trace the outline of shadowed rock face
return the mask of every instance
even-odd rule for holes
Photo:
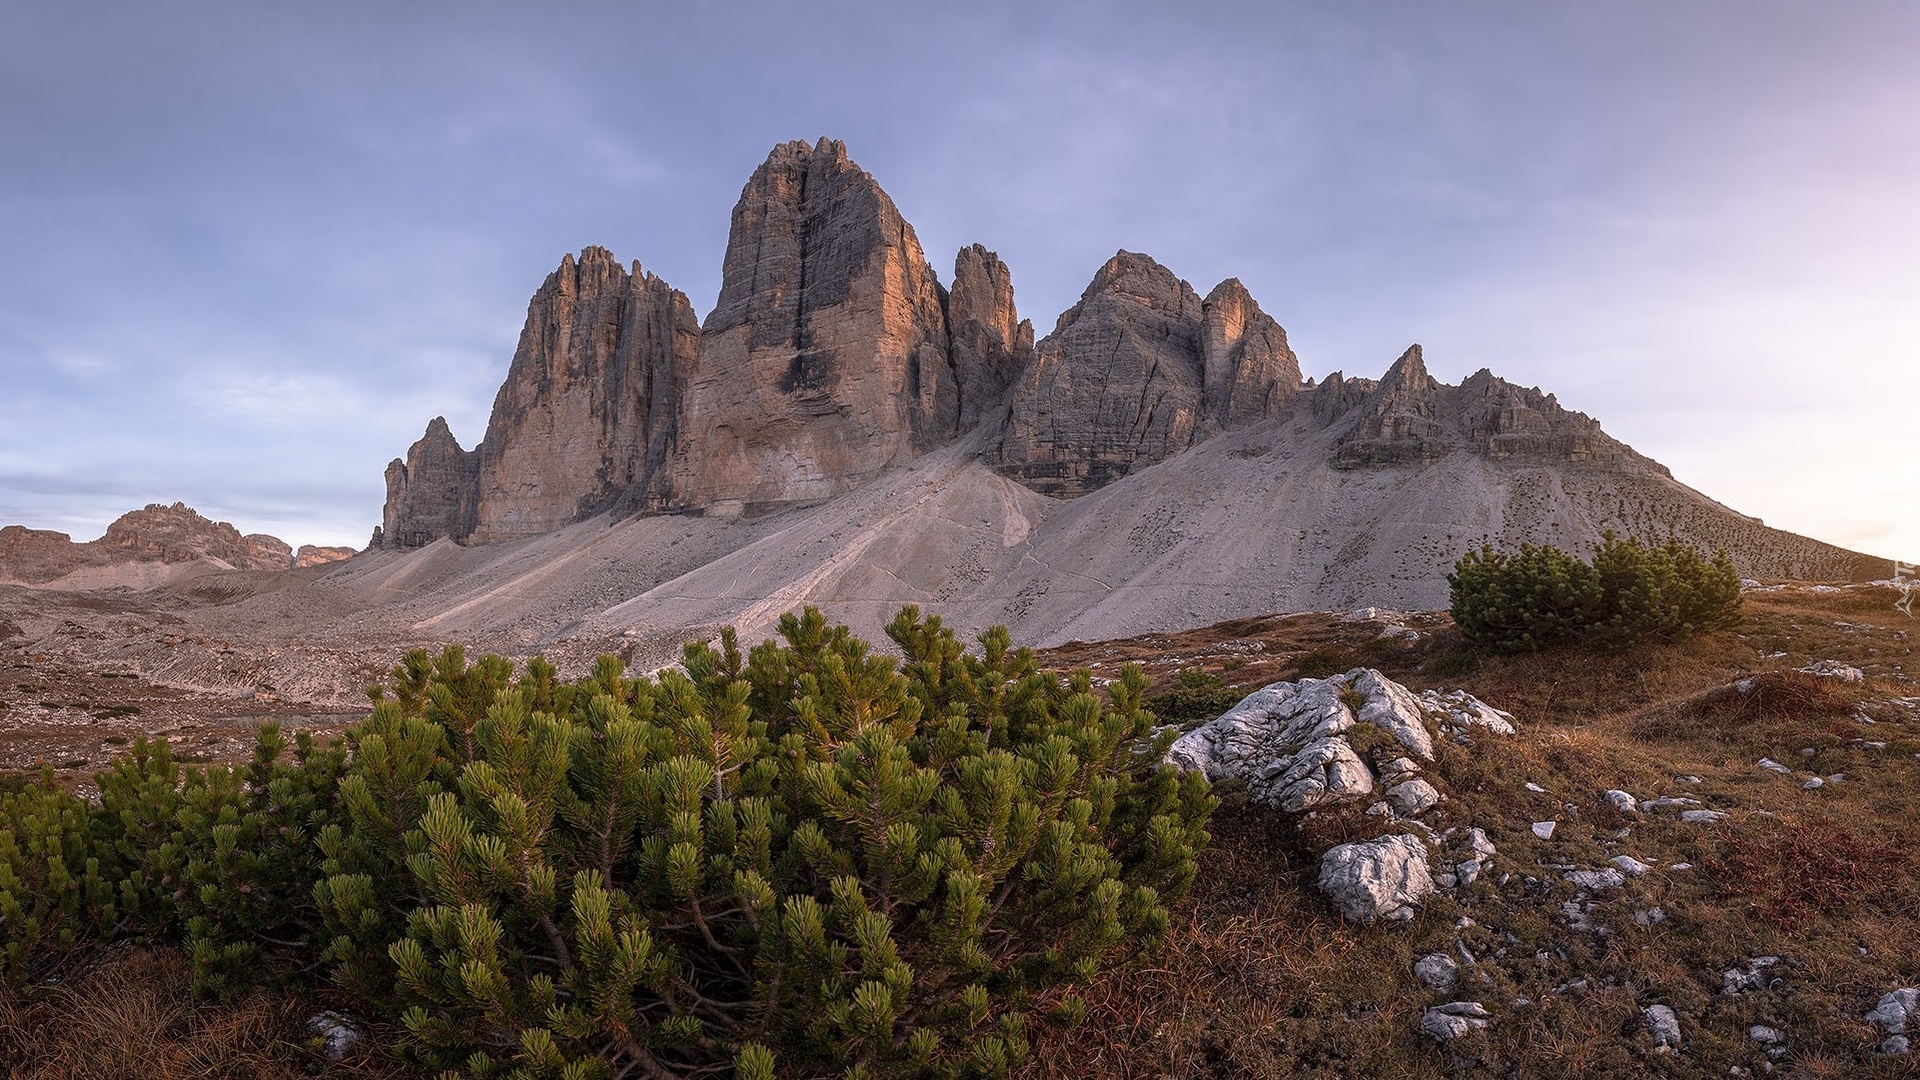
[[[1200,425],[1202,406],[1202,301],[1190,286],[1148,256],[1122,251],[1104,265],[1077,303],[1038,346],[1034,361],[1015,387],[1007,426],[994,461],[1009,476],[1047,495],[1078,495],[1186,449]]]
[[[479,454],[462,449],[442,416],[431,420],[424,435],[409,448],[406,458],[392,460],[386,470],[387,495],[381,527],[375,531],[374,546],[403,549],[420,547],[446,536],[462,540],[473,532],[478,483]]]
[[[952,288],[948,299],[947,314],[952,362],[960,394],[958,428],[969,429],[1004,404],[1007,390],[1032,357],[1034,338],[1032,322],[1020,319],[1015,305],[1010,272],[996,254],[977,244],[961,249],[956,258]]]
[[[849,160],[842,143],[784,143],[754,172],[734,210],[718,305],[707,318],[682,417],[668,492],[652,501],[656,507],[739,515],[782,504],[830,497],[953,437],[959,429],[961,396],[947,344],[945,298],[914,234],[873,178]]]
[[[1008,424],[994,456],[997,467],[1036,490],[1053,495],[1076,496],[1183,451],[1209,431],[1255,423],[1282,409],[1300,390],[1300,371],[1281,328],[1257,306],[1236,279],[1221,283],[1204,303],[1190,286],[1148,256],[1122,251],[1102,267],[1080,300],[1038,346],[1034,362],[1015,386]]]
[[[484,542],[541,534],[609,507],[626,495],[649,488],[669,453],[684,374],[691,369],[700,336],[687,298],[635,263],[630,274],[604,248],[588,247],[577,262],[569,254],[535,295],[507,377],[496,398],[486,436],[478,450],[478,486],[472,538]]]

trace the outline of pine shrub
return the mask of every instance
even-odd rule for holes
[[[1739,575],[1723,550],[1708,558],[1693,547],[1671,539],[1657,546],[1606,532],[1590,563],[1555,547],[1523,544],[1517,553],[1498,552],[1489,546],[1465,553],[1448,577],[1452,617],[1468,641],[1503,651],[1530,650],[1557,643],[1574,642],[1621,650],[1648,641],[1679,641],[1703,632],[1738,625],[1742,603]]]
[[[122,935],[185,945],[200,994],[228,997],[266,976],[321,971],[404,1025],[412,1051],[427,1065],[476,1077],[881,1076],[1002,1076],[1025,1056],[1032,1021],[1075,1023],[1085,1011],[1070,991],[1107,961],[1164,937],[1168,904],[1190,886],[1213,800],[1202,778],[1168,769],[1137,665],[1097,696],[1086,672],[1062,680],[994,629],[969,653],[948,629],[908,607],[888,630],[903,659],[886,658],[812,609],[782,618],[780,636],[743,655],[733,634],[687,648],[682,669],[633,678],[610,656],[582,683],[562,683],[551,663],[416,652],[401,663],[342,745],[319,746],[263,726],[250,766],[182,766],[164,741],[139,740],[100,780],[96,806],[43,779],[0,796],[0,980],[29,985],[87,942]]]
[[[49,768],[36,782],[0,796],[0,987],[20,988],[79,947],[108,933],[116,921],[112,866],[103,866],[93,832],[97,810],[57,785]]]
[[[1034,1003],[1048,1001],[1047,1019],[1074,1020],[1076,1001],[1043,991],[1089,978],[1106,958],[1164,935],[1168,902],[1188,888],[1211,800],[1203,781],[1162,767],[1139,668],[1128,669],[1103,703],[1084,674],[1063,683],[995,630],[969,655],[946,628],[908,608],[888,631],[905,656],[897,665],[812,610],[782,619],[780,637],[742,656],[733,634],[687,649],[682,670],[632,679],[609,657],[586,683],[565,687],[538,661],[520,675],[456,655],[411,658],[353,738],[354,759],[340,785],[343,820],[320,832],[325,876],[314,892],[335,932],[327,954],[351,986],[395,1009],[427,1062],[479,1076],[681,1076],[730,1069],[742,1078],[837,1073],[853,1076],[1000,1075],[1023,1058]]]
[[[1146,705],[1162,723],[1181,725],[1214,719],[1237,705],[1246,695],[1245,691],[1227,686],[1219,675],[1194,666],[1180,671],[1167,691],[1147,698]]]

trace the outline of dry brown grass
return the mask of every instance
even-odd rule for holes
[[[1859,1020],[1880,994],[1920,977],[1920,762],[1920,717],[1894,699],[1920,695],[1913,641],[1920,626],[1893,609],[1892,589],[1781,593],[1755,598],[1745,626],[1678,644],[1609,655],[1572,649],[1511,656],[1475,655],[1446,628],[1414,647],[1382,647],[1370,627],[1319,616],[1246,622],[1261,638],[1265,681],[1356,659],[1416,688],[1459,687],[1517,715],[1518,737],[1446,746],[1431,776],[1448,793],[1434,824],[1484,826],[1500,848],[1495,874],[1395,929],[1347,925],[1309,888],[1318,849],[1379,831],[1378,822],[1350,810],[1323,812],[1299,828],[1228,797],[1193,895],[1181,904],[1165,951],[1104,974],[1087,991],[1089,1021],[1078,1030],[1040,1035],[1026,1077],[1293,1076],[1726,1077],[1735,1066],[1754,1076],[1920,1076],[1920,1054],[1894,1060],[1873,1052],[1880,1037]],[[1576,896],[1554,865],[1597,866],[1626,853],[1664,867],[1583,902],[1607,935],[1572,930],[1561,907]],[[1111,657],[1169,649],[1165,671],[1199,665],[1239,684],[1227,633],[1197,632],[1084,648]],[[1447,999],[1483,1001],[1496,1017],[1488,1031],[1444,1047],[1416,1033],[1421,1011]],[[1622,815],[1597,797],[1615,786],[1642,797],[1685,795],[1730,815],[1717,827],[1682,824],[1671,810]],[[1459,943],[1477,957],[1456,993],[1440,996],[1411,978],[1412,960]],[[1721,994],[1721,973],[1760,954],[1782,957],[1776,984],[1749,994]],[[1679,1053],[1655,1053],[1640,1012],[1652,1003],[1676,1008],[1688,1042]],[[1871,677],[1865,686],[1791,670],[1825,658],[1861,667]],[[1788,1031],[1787,1049],[1772,1065],[1745,1032],[1754,1023]],[[1531,821],[1558,821],[1551,843],[1532,837]],[[1755,766],[1765,755],[1796,772],[1784,777]],[[1838,774],[1845,780],[1807,791],[1803,779]],[[1635,922],[1658,907],[1663,921]]]
[[[398,1080],[404,1074],[370,1045],[343,1063],[331,1064],[313,1044],[304,1022],[322,1007],[299,998],[260,991],[233,1005],[201,1003],[192,995],[190,966],[177,950],[119,949],[96,959],[90,970],[75,973],[70,983],[42,991],[33,1000],[0,991],[0,1059],[10,1080],[204,1080],[235,1078],[279,1080],[320,1075]]]

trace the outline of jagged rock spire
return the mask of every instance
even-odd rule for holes
[[[748,181],[734,210],[718,304],[705,322],[699,358],[690,382],[669,490],[656,505],[737,513],[839,494],[874,474],[951,438],[959,424],[959,394],[948,348],[943,292],[913,232],[872,177],[852,162],[840,142],[824,139],[813,145],[795,141],[777,147]]]

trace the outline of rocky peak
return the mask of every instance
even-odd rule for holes
[[[1202,417],[1202,302],[1190,285],[1147,256],[1122,250],[1101,267],[1075,306],[1061,316],[1053,333],[1038,344],[1033,363],[1016,385],[1007,425],[993,456],[996,465],[1029,487],[1049,495],[1077,496],[1186,449],[1191,443]]]
[[[1034,362],[1016,383],[1007,427],[993,455],[995,465],[1034,489],[1053,495],[1075,496],[1185,450],[1208,431],[1261,421],[1284,407],[1301,389],[1299,367],[1280,326],[1262,312],[1237,279],[1221,283],[1204,303],[1189,285],[1148,256],[1121,250],[1102,267],[1074,307],[1061,316],[1054,332],[1037,345]]]
[[[406,549],[420,547],[442,538],[464,539],[472,533],[478,484],[479,454],[462,449],[443,416],[432,419],[422,437],[410,446],[405,459],[390,461],[386,471],[387,494],[381,527],[375,531],[375,547]]]
[[[1462,382],[1456,393],[1461,428],[1466,440],[1476,451],[1498,460],[1593,462],[1621,462],[1629,459],[1669,476],[1665,467],[1646,459],[1604,433],[1598,421],[1585,414],[1563,408],[1553,394],[1545,394],[1537,388],[1521,388],[1482,369]]]
[[[687,297],[634,262],[630,273],[603,247],[587,247],[577,261],[567,255],[530,301],[526,321],[506,378],[495,401],[486,436],[479,448],[472,537],[483,542],[544,533],[631,497],[642,498],[668,456],[683,382],[698,349],[699,329]]]
[[[1282,327],[1262,310],[1237,278],[1229,278],[1215,287],[1203,303],[1202,341],[1206,412],[1210,423],[1225,428],[1236,428],[1265,419],[1284,408],[1302,389],[1301,370]]]
[[[1454,387],[1439,382],[1427,373],[1419,345],[1410,347],[1379,382],[1357,399],[1350,379],[1346,388],[1333,389],[1340,376],[1332,377],[1312,394],[1316,414],[1324,424],[1350,424],[1338,440],[1331,462],[1338,468],[1423,464],[1458,450],[1497,460],[1548,463],[1633,463],[1665,474],[1665,470],[1605,434],[1593,418],[1565,409],[1550,395],[1516,386],[1483,369]],[[1343,420],[1349,410],[1359,418]]]
[[[1361,417],[1336,449],[1334,465],[1345,468],[1365,465],[1422,463],[1435,460],[1451,449],[1436,418],[1438,384],[1426,371],[1421,347],[1417,344],[1410,346],[1392,366],[1358,411]]]
[[[778,146],[747,182],[733,213],[719,301],[706,321],[685,404],[669,488],[655,506],[746,514],[777,505],[829,497],[951,438],[958,431],[960,394],[947,347],[945,296],[912,230],[874,179],[851,161],[841,143],[824,139],[812,146],[800,141]]]
[[[1032,322],[1018,318],[1009,270],[995,253],[976,243],[958,251],[947,309],[951,355],[959,396],[958,428],[969,429],[990,411],[1003,404],[1008,387],[1031,357],[1034,341]]]

